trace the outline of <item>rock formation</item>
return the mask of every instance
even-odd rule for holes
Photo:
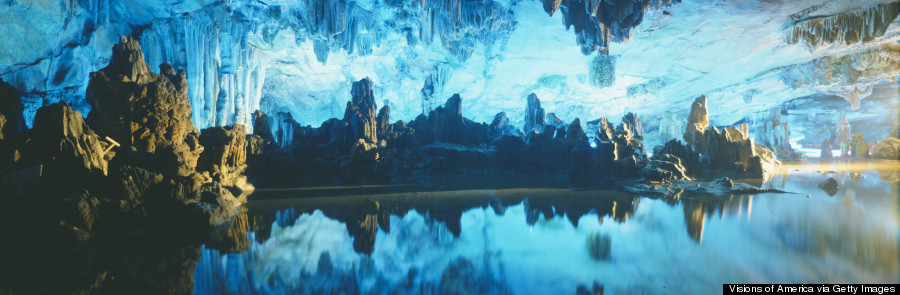
[[[585,133],[582,128],[579,118],[575,118],[572,122],[567,125],[568,127],[566,131],[565,139],[569,142],[574,144],[580,141],[588,139]]]
[[[483,123],[477,123],[462,116],[461,107],[461,98],[459,94],[455,94],[448,99],[444,105],[430,112],[427,116],[421,115],[408,125],[414,129],[422,144],[425,145],[435,142],[440,142],[467,145],[475,145],[488,142],[489,125]]]
[[[708,161],[708,166],[713,169],[732,170],[757,178],[766,178],[780,162],[776,160],[773,152],[756,144],[752,139],[747,137],[747,125],[743,124],[739,127],[726,127],[720,130],[716,127],[708,128],[709,122],[707,108],[707,100],[705,96],[699,96],[693,103],[689,115],[684,137],[685,142],[689,144]]]
[[[234,126],[216,127],[207,128],[203,130],[199,138],[200,144],[205,147],[199,158],[197,167],[198,171],[203,171],[208,172],[213,181],[217,182],[224,186],[241,189],[236,195],[243,195],[245,190],[252,190],[252,186],[246,185],[246,178],[243,174],[247,167],[246,162],[247,157],[248,143],[245,130],[242,125],[232,125]]]
[[[491,139],[496,139],[502,136],[523,136],[522,132],[510,124],[506,112],[501,112],[496,114],[489,126],[489,131]]]
[[[386,105],[380,109],[376,118],[376,124],[377,134],[380,139],[380,136],[389,132],[391,127],[390,116],[390,107]]]
[[[829,177],[829,178],[817,184],[818,187],[824,191],[830,196],[832,196],[836,195],[839,189],[839,185],[837,181],[833,177]]]
[[[527,101],[524,119],[525,123],[523,130],[526,134],[529,133],[535,129],[542,131],[544,122],[544,110],[541,106],[540,101],[537,96],[533,92],[527,97]]]
[[[18,141],[17,134],[21,130],[25,130],[25,124],[23,116],[23,105],[20,101],[19,91],[0,79],[0,170],[5,166],[9,165],[16,161],[18,157],[18,152],[15,147]]]
[[[38,219],[55,219],[45,223],[60,227],[78,242],[88,239],[97,231],[112,234],[141,232],[148,228],[174,228],[203,231],[228,222],[237,214],[245,196],[252,188],[243,177],[247,146],[243,126],[209,128],[201,136],[193,126],[184,70],[177,73],[167,64],[163,64],[159,75],[152,72],[144,61],[140,46],[134,39],[124,37],[113,48],[113,57],[108,66],[93,74],[86,94],[92,108],[87,120],[63,101],[37,109],[33,129],[23,133],[24,140],[14,143],[22,156],[14,166],[0,165],[0,171],[12,167],[29,172],[41,185],[17,192],[24,202],[41,202],[48,212],[15,212]]]
[[[28,166],[43,164],[45,184],[79,185],[79,182],[95,180],[91,178],[107,175],[108,161],[105,157],[107,144],[101,142],[100,138],[88,126],[79,112],[74,110],[63,101],[38,110],[33,128],[29,133],[29,140],[23,151],[23,162]]]
[[[877,159],[900,160],[900,139],[892,137],[887,137],[875,143],[874,142],[873,151],[871,157]]]
[[[821,145],[821,147],[820,158],[827,159],[829,159],[833,157],[831,142],[826,138]]]
[[[782,117],[781,112],[777,109],[772,109],[767,119],[761,120],[761,124],[756,127],[756,138],[759,144],[771,149],[779,159],[797,159],[801,156],[792,147],[789,141],[790,137],[789,125],[782,121]]]
[[[835,144],[839,145],[841,153],[840,156],[843,157],[850,157],[850,151],[851,131],[851,127],[847,119],[847,115],[842,115],[841,119],[838,125],[837,136],[836,141],[831,143],[834,145]]]
[[[348,127],[345,142],[355,144],[357,139],[363,139],[370,143],[377,143],[376,106],[373,93],[373,82],[368,77],[353,83],[351,92],[352,98],[347,104],[343,120],[348,123]]]
[[[270,124],[268,116],[261,111],[257,110],[252,114],[253,126],[253,134],[257,135],[264,140],[273,141],[275,140],[271,130]]]
[[[0,117],[4,117],[2,126],[0,126],[0,137],[4,136],[8,137],[20,131],[25,129],[25,124],[23,116],[23,106],[20,100],[20,96],[18,90],[5,82],[0,77]]]
[[[857,131],[852,134],[849,146],[851,156],[858,159],[867,158],[869,157],[869,145],[865,143],[863,136],[861,132]]]

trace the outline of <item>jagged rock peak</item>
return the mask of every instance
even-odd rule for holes
[[[150,71],[143,58],[140,46],[135,39],[122,37],[120,43],[113,47],[113,57],[109,65],[100,71],[91,73],[85,100],[92,106],[86,121],[98,134],[112,138],[127,148],[154,153],[156,148],[170,145],[181,146],[188,134],[197,132],[192,119],[192,110],[187,93],[186,73],[182,71],[170,76],[158,75]],[[166,73],[173,72],[164,65],[160,68]]]
[[[527,103],[525,113],[525,124],[523,129],[527,134],[537,127],[538,130],[543,130],[544,118],[545,117],[544,110],[541,106],[539,99],[535,93],[531,93],[527,98]]]
[[[384,105],[379,111],[376,118],[377,126],[377,130],[379,135],[387,133],[390,131],[390,106]]]
[[[707,128],[709,124],[707,106],[707,99],[705,95],[701,95],[695,99],[691,106],[691,108],[685,128],[685,132],[683,136],[685,142],[689,144],[695,145],[702,140],[703,131]]]
[[[348,102],[348,107],[345,111],[344,120],[350,120],[350,115],[357,110],[372,110],[374,116],[374,114],[376,107],[373,91],[373,81],[367,77],[359,81],[352,83],[351,94],[352,97],[350,102]]]
[[[622,119],[620,127],[620,131],[624,133],[629,137],[638,137],[642,139],[644,135],[641,122],[637,115],[629,112]]]
[[[359,81],[353,83],[351,91],[352,98],[347,104],[345,111],[344,120],[348,125],[347,135],[344,143],[353,144],[359,139],[363,139],[367,142],[372,143],[377,143],[376,106],[373,91],[373,81],[367,77]]]
[[[139,43],[132,37],[121,36],[118,44],[114,45],[113,50],[112,57],[109,65],[102,70],[111,76],[122,76],[126,81],[135,82],[140,82],[141,77],[151,73],[150,68],[144,60],[144,56]]]
[[[568,124],[568,127],[566,131],[566,139],[571,142],[577,142],[583,139],[588,139],[581,125],[579,118],[575,118],[572,122]]]
[[[456,114],[460,117],[462,116],[461,111],[461,98],[458,93],[456,93],[448,99],[445,103],[444,108],[452,114]]]
[[[79,177],[75,174],[86,172],[106,175],[107,171],[107,161],[104,157],[105,152],[98,136],[88,127],[80,113],[64,102],[61,102],[40,108],[37,112],[33,128],[30,134],[32,143],[23,152],[26,158],[48,166],[47,173],[58,178]],[[57,179],[53,181],[65,182],[65,179]],[[74,174],[66,174],[70,172]]]
[[[274,141],[274,137],[272,133],[268,117],[266,114],[258,110],[257,110],[252,113],[253,124],[253,134],[260,136],[263,140]]]

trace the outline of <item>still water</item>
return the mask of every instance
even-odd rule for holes
[[[222,240],[202,245],[193,275],[193,292],[199,294],[336,293],[571,294],[602,289],[605,294],[684,294],[721,293],[722,283],[900,283],[900,250],[898,246],[898,186],[900,170],[899,162],[810,161],[784,165],[776,176],[760,185],[791,193],[717,196],[684,194],[669,196],[631,194],[617,189],[583,188],[555,185],[553,179],[528,178],[512,175],[458,175],[387,186],[324,187],[259,190]],[[832,177],[840,184],[837,191],[822,190],[817,184]]]
[[[23,229],[0,239],[0,294],[308,294],[312,293],[377,294],[569,294],[599,291],[609,294],[694,294],[721,293],[723,283],[900,283],[900,256],[898,228],[900,161],[823,162],[811,161],[784,165],[776,176],[760,185],[791,193],[716,196],[684,194],[667,196],[631,194],[620,189],[574,185],[553,177],[468,173],[404,180],[392,185],[258,189],[236,220],[205,238],[173,229],[137,235],[97,238],[86,243],[66,244],[52,238],[64,234],[29,229],[30,219],[4,225]],[[831,177],[839,184],[838,190],[824,191],[817,184]]]

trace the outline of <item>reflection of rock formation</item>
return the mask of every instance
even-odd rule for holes
[[[20,294],[191,294],[194,289],[194,271],[200,257],[199,246],[194,245],[188,246],[171,240],[171,236],[167,235],[151,239],[93,242],[72,249],[69,245],[52,244],[41,239],[29,240],[21,240],[0,246],[0,274],[3,278],[0,282],[0,293]]]
[[[706,219],[717,212],[721,216],[732,216],[739,217],[745,214],[749,220],[752,212],[753,196],[726,196],[722,197],[695,199],[690,199],[682,198],[680,202],[684,212],[684,218],[688,236],[701,243],[703,239],[704,228]]]
[[[702,242],[703,236],[703,231],[706,218],[706,214],[703,203],[692,200],[684,200],[683,202],[684,217],[688,235],[699,242]]]
[[[250,229],[257,232],[256,237],[259,242],[265,241],[269,237],[272,224],[277,220],[284,222],[283,226],[290,225],[295,216],[320,210],[327,216],[346,224],[348,232],[354,239],[354,249],[361,253],[372,253],[378,228],[386,232],[390,232],[390,215],[402,217],[412,210],[429,217],[431,221],[443,223],[452,235],[459,236],[463,230],[460,223],[463,212],[476,208],[491,208],[500,215],[509,206],[524,203],[528,223],[534,225],[540,218],[549,219],[563,215],[576,227],[580,218],[593,212],[597,214],[602,221],[604,217],[609,217],[618,222],[623,222],[633,215],[639,202],[639,198],[632,195],[598,198],[586,198],[582,196],[562,194],[543,194],[502,198],[469,197],[463,198],[455,197],[455,193],[432,192],[433,196],[426,198],[391,197],[377,200],[361,200],[321,203],[314,208],[310,207],[290,209],[287,213],[274,214],[270,211],[255,212],[252,208],[249,213]]]

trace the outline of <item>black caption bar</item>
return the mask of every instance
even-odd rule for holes
[[[766,294],[789,293],[823,293],[846,294],[900,294],[900,284],[723,284],[723,294]]]

